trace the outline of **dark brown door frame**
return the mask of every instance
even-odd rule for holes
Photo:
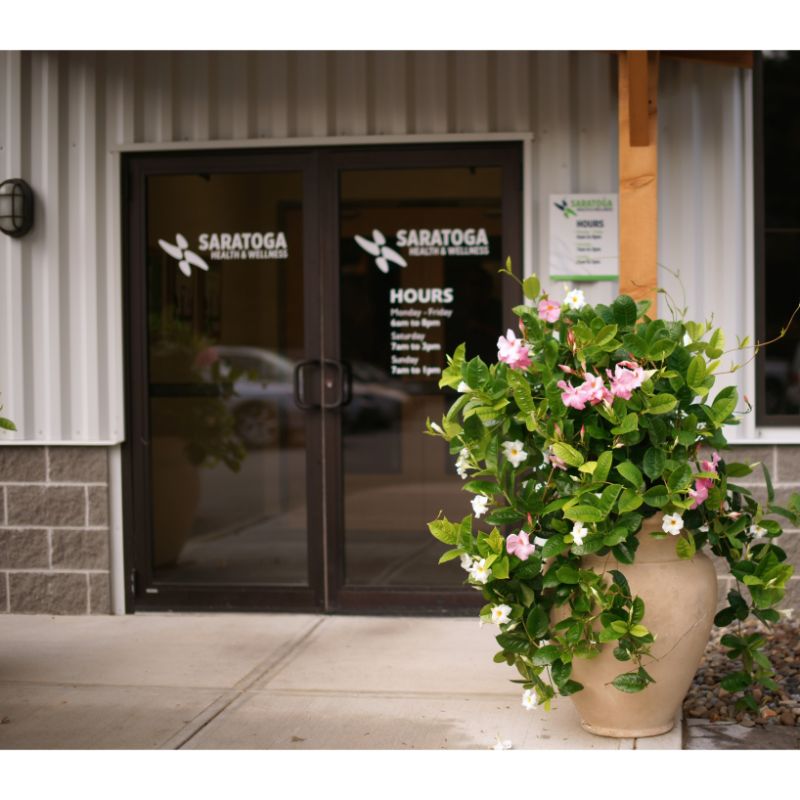
[[[340,282],[338,192],[340,171],[347,169],[389,169],[460,166],[502,166],[502,238],[506,251],[502,255],[503,262],[510,255],[516,275],[521,273],[522,255],[522,142],[503,142],[486,144],[414,145],[386,147],[355,147],[321,152],[320,177],[324,191],[322,204],[326,234],[322,240],[321,259],[325,314],[323,329],[325,358],[341,360],[340,321]],[[339,412],[333,411],[324,428],[326,453],[333,454],[324,462],[326,493],[328,609],[345,613],[470,613],[483,604],[482,596],[471,587],[452,589],[350,586],[345,583],[344,566],[345,541],[342,433]],[[503,282],[503,329],[517,325],[511,308],[522,302],[521,290],[516,282],[509,279]]]
[[[308,587],[242,584],[214,585],[156,581],[152,568],[152,524],[149,464],[146,261],[146,178],[151,175],[228,172],[301,172],[303,176],[304,326],[305,359],[321,358],[321,333],[318,295],[314,289],[319,286],[319,242],[316,155],[310,151],[293,149],[277,151],[252,151],[168,153],[124,156],[122,163],[122,176],[128,212],[123,221],[126,354],[127,437],[124,447],[124,522],[126,534],[126,610],[229,610],[248,611],[271,610],[315,610],[324,607],[322,507],[310,499],[322,496],[322,462],[319,447],[313,445],[322,439],[322,414],[315,409],[306,413],[306,477],[308,552]]]
[[[195,172],[303,171],[305,344],[307,359],[340,361],[338,173],[341,169],[468,166],[502,166],[503,260],[510,255],[516,274],[522,273],[522,142],[486,143],[339,147],[303,149],[166,152],[122,157],[122,183],[126,204],[123,222],[127,422],[128,435],[123,448],[123,501],[125,533],[126,610],[207,610],[211,611],[320,610],[347,613],[468,613],[481,605],[481,596],[471,588],[449,589],[355,587],[344,584],[344,526],[341,416],[338,410],[307,411],[307,506],[309,587],[156,583],[152,571],[147,413],[148,405],[145,256],[146,228],[145,184],[146,176]],[[522,301],[519,285],[509,279],[503,283],[503,329],[516,323],[510,308]],[[320,379],[320,392],[327,398]]]

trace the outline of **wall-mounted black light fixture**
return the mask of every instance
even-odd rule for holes
[[[33,215],[34,209],[33,192],[30,186],[22,179],[10,179],[0,183],[0,229],[3,233],[16,238],[23,236],[30,230],[33,224]]]

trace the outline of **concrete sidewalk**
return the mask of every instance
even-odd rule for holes
[[[570,700],[559,699],[553,712],[523,710],[513,669],[491,662],[497,648],[491,628],[480,629],[475,619],[404,618],[263,614],[141,614],[122,617],[0,616],[0,748],[42,749],[129,748],[408,749],[486,749],[499,739],[512,741],[514,749],[681,749],[681,724],[664,736],[638,740],[612,740],[583,732]]]

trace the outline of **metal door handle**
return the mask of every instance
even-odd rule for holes
[[[306,360],[297,363],[294,368],[293,373],[293,398],[296,405],[303,410],[312,410],[320,406],[306,402],[305,393],[305,389],[304,372],[307,367],[314,366],[319,366],[319,360]]]
[[[349,403],[352,398],[352,373],[349,365],[344,362],[337,361],[330,359],[326,359],[322,362],[325,367],[331,366],[337,371],[338,377],[338,386],[339,390],[337,399],[332,402],[328,402],[324,399],[325,395],[323,392],[323,398],[322,407],[328,410],[339,408]],[[326,381],[326,388],[331,388]]]

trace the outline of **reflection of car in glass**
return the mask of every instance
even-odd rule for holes
[[[295,361],[269,350],[248,346],[217,345],[215,349],[221,363],[242,373],[234,382],[234,395],[226,401],[235,418],[236,431],[245,446],[252,449],[273,447],[279,445],[282,428],[289,443],[302,444],[304,425],[304,413],[295,405],[293,389]],[[348,433],[391,426],[399,417],[401,404],[408,399],[404,391],[389,385],[388,375],[373,364],[356,361],[350,365],[352,376],[351,401],[342,408],[343,427]]]

